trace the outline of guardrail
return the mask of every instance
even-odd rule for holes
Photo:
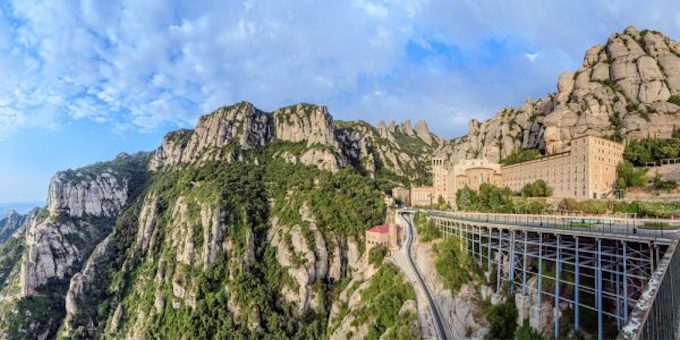
[[[427,213],[432,216],[438,216],[474,222],[481,222],[503,224],[536,228],[547,228],[555,230],[587,232],[594,234],[608,235],[623,235],[631,237],[643,237],[651,239],[661,239],[667,242],[677,235],[680,228],[680,221],[676,220],[644,219],[633,219],[612,217],[576,215],[545,215],[511,214],[482,213],[468,212],[447,212],[428,210]],[[662,223],[660,228],[648,228],[648,223]]]
[[[619,334],[618,339],[622,340],[657,339],[680,339],[680,254],[676,251],[680,237],[678,234],[665,253],[631,313],[628,321]]]

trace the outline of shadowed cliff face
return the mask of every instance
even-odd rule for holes
[[[492,118],[484,122],[470,121],[467,136],[452,140],[438,151],[453,162],[457,160],[484,157],[494,161],[504,158],[518,148],[532,148],[547,153],[566,151],[572,138],[588,134],[619,140],[626,138],[641,138],[649,136],[670,137],[674,126],[680,126],[680,97],[671,97],[680,95],[680,43],[658,32],[644,30],[638,31],[630,26],[624,32],[611,35],[605,45],[594,45],[586,52],[582,65],[576,71],[563,73],[558,79],[556,92],[535,101],[529,101],[518,108],[503,108]]]

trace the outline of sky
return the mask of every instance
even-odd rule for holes
[[[464,135],[470,118],[487,119],[504,106],[519,106],[529,98],[538,98],[554,91],[558,74],[579,67],[586,49],[629,25],[661,31],[676,39],[680,38],[680,7],[673,1],[525,1],[448,0],[230,1],[194,1],[1,0],[0,13],[0,202],[44,202],[50,178],[55,172],[113,158],[117,153],[156,149],[166,132],[182,127],[193,127],[199,115],[244,99],[267,111],[302,101],[326,105],[337,120],[363,119],[373,124],[380,120],[426,119],[433,132],[445,137]]]

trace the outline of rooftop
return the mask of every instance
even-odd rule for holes
[[[384,234],[389,232],[389,226],[385,225],[379,225],[373,227],[368,230],[369,232],[373,232],[377,233]]]

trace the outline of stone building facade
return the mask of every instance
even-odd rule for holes
[[[366,250],[368,251],[375,246],[381,245],[385,246],[389,248],[395,248],[399,247],[401,238],[401,232],[399,227],[395,225],[378,225],[366,230],[365,234],[366,240]]]
[[[593,136],[584,136],[572,140],[568,151],[543,157],[539,159],[501,167],[502,179],[504,185],[517,192],[525,185],[542,178],[553,190],[553,197],[564,198],[576,198],[581,199],[610,197],[616,180],[616,167],[623,159],[624,145],[607,139]]]
[[[412,187],[410,193],[410,202],[412,206],[429,206],[437,201],[434,197],[434,191],[433,187],[429,186],[427,187]]]
[[[518,193],[526,185],[540,179],[544,180],[553,190],[553,197],[586,199],[611,197],[616,178],[616,167],[623,159],[624,145],[607,139],[593,136],[584,136],[571,140],[568,151],[560,153],[548,155],[539,159],[505,166],[483,159],[462,160],[450,167],[443,158],[435,157],[432,161],[432,173],[433,177],[432,198],[434,203],[441,197],[454,206],[456,192],[466,186],[476,191],[482,183],[489,183],[499,186],[505,186]]]
[[[399,200],[403,203],[410,206],[410,189],[402,187],[394,187],[392,190],[392,197]]]

